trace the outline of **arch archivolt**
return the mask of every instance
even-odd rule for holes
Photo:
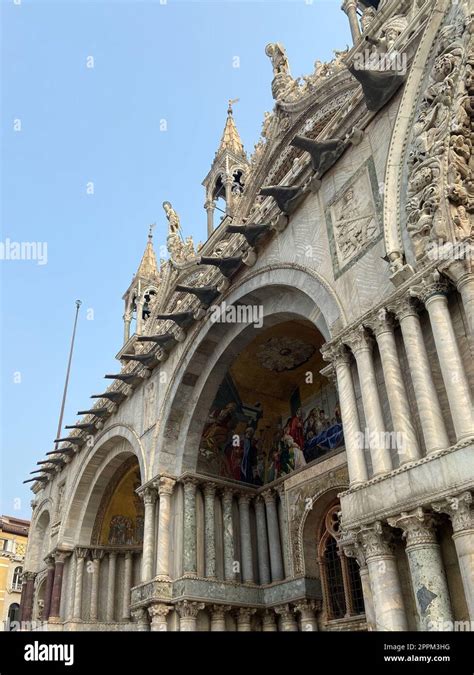
[[[70,489],[69,509],[63,516],[58,540],[64,545],[89,545],[91,538],[95,519],[104,492],[112,476],[128,457],[133,455],[137,458],[143,483],[146,481],[146,473],[145,453],[139,438],[130,427],[120,424],[115,424],[104,431],[94,445],[83,458],[80,468],[76,473],[74,482]]]
[[[205,419],[217,389],[232,361],[255,337],[258,330],[253,324],[217,323],[209,319],[194,333],[188,336],[188,342],[174,370],[174,374],[168,385],[155,429],[150,460],[153,475],[165,470],[177,473],[195,468],[199,441]],[[250,273],[224,295],[221,302],[229,306],[235,303],[261,307],[266,327],[296,318],[309,320],[327,340],[331,339],[331,327],[339,320],[340,327],[347,323],[340,300],[328,282],[316,272],[309,272],[296,265],[289,264],[278,266],[269,266]],[[193,348],[188,348],[191,341]]]

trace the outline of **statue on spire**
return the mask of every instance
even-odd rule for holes
[[[162,205],[169,223],[168,230],[168,235],[180,234],[181,230],[180,220],[178,215],[174,209],[169,201],[165,201]]]
[[[274,77],[272,83],[272,95],[275,100],[283,100],[295,89],[297,89],[298,85],[297,81],[293,79],[290,73],[289,63],[285,48],[279,43],[269,43],[265,49],[266,55],[271,59]]]

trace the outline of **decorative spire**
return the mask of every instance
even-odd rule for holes
[[[155,223],[149,226],[148,241],[136,275],[137,277],[141,277],[147,279],[151,279],[158,278],[159,276],[157,261],[153,246],[153,229],[156,225]]]
[[[238,156],[241,155],[245,155],[243,144],[238,133],[233,116],[233,104],[239,101],[239,99],[230,99],[228,105],[227,114],[227,118],[223,134],[217,154],[219,154],[227,150]]]

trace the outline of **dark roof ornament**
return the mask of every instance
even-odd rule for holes
[[[270,196],[274,198],[280,211],[287,216],[291,215],[299,206],[306,195],[300,186],[267,186],[261,188],[259,194],[262,196]]]
[[[393,70],[377,70],[366,68],[361,68],[349,65],[348,70],[361,84],[367,108],[372,112],[377,112],[388,102],[403,83],[405,76]]]

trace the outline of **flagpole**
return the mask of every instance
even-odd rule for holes
[[[64,413],[66,399],[69,379],[71,366],[74,347],[76,331],[79,309],[82,303],[81,300],[76,300],[76,310],[73,330],[68,361],[66,377],[65,381],[63,394],[57,431],[56,438],[60,438]],[[56,449],[58,445],[56,442]]]

